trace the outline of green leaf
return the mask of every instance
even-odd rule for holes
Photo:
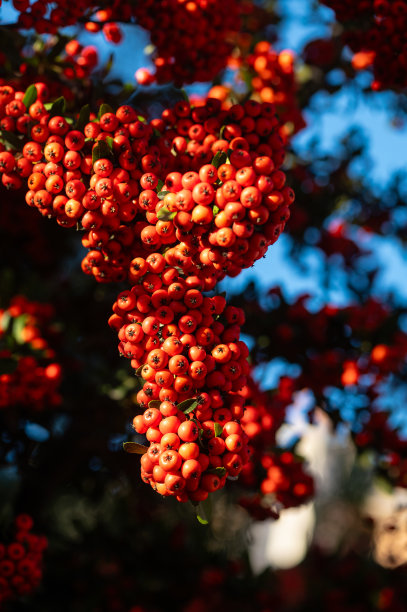
[[[218,151],[213,158],[211,163],[217,169],[223,164],[227,162],[227,157],[226,153],[222,151]]]
[[[218,206],[214,205],[213,208],[213,212],[214,216],[218,214],[220,210]]]
[[[141,115],[138,115],[137,117],[138,121],[142,122],[143,123],[147,123],[147,121],[145,117]]]
[[[154,408],[159,409],[161,404],[161,401],[159,400],[152,400],[148,403],[148,407],[150,408]]]
[[[185,400],[179,404],[178,404],[177,408],[183,412],[184,414],[188,414],[194,410],[198,405],[198,400],[194,398],[190,398],[190,399]]]
[[[221,436],[221,435],[223,431],[223,427],[219,423],[215,423],[214,428],[216,438],[217,437]]]
[[[199,504],[196,509],[196,515],[199,522],[204,525],[208,525],[211,519],[212,511],[212,503],[209,495],[208,498],[204,501]]]
[[[123,448],[125,452],[132,454],[144,454],[148,451],[148,447],[134,442],[124,442],[123,444]]]
[[[138,368],[135,372],[136,376],[143,378],[142,377],[142,371],[143,367],[147,364],[144,364]]]
[[[189,98],[187,93],[184,88],[181,88],[180,91],[181,94],[183,99],[187,102],[189,103]]]
[[[159,191],[157,195],[158,195],[158,198],[162,200],[169,192],[170,194],[170,192],[166,190],[161,190],[163,191]]]
[[[220,477],[223,477],[226,473],[227,471],[225,467],[219,466],[218,467],[212,468],[207,470],[208,473],[214,474]]]
[[[87,104],[81,108],[78,119],[76,123],[75,129],[81,131],[83,131],[84,128],[89,121],[90,117],[90,106],[91,105]]]
[[[22,144],[21,141],[16,134],[13,133],[5,130],[0,130],[0,141],[12,148],[18,150],[22,148]]]
[[[32,83],[26,90],[22,101],[26,108],[28,110],[31,105],[37,100],[37,91],[36,86]]]
[[[65,98],[61,96],[61,97],[57,98],[52,104],[49,110],[50,117],[58,116],[64,114],[66,110],[66,103]]]
[[[55,45],[51,47],[49,52],[47,54],[47,59],[49,60],[53,60],[60,55],[64,51],[66,44],[69,40],[66,36],[62,36],[58,35],[58,40]]]
[[[12,330],[12,334],[14,338],[19,344],[23,344],[25,342],[22,337],[22,332],[26,324],[28,317],[26,314],[22,314],[24,315],[19,316],[14,319]]]
[[[162,190],[164,186],[164,182],[160,179],[159,179],[157,184],[157,188],[156,189],[159,194]]]
[[[112,156],[112,152],[110,147],[108,143],[103,140],[100,140],[94,147],[92,151],[92,164],[93,164],[99,159],[109,158]]]
[[[9,358],[1,358],[0,361],[0,375],[4,374],[8,374],[12,373],[16,370],[18,363],[17,359]]]
[[[106,113],[114,113],[113,109],[109,104],[103,103],[100,107],[98,113],[98,119],[100,120],[102,116]]]
[[[109,137],[106,137],[105,141],[109,147],[111,151],[113,151],[113,147],[114,139],[112,137],[108,136]]]
[[[159,220],[168,221],[172,220],[176,215],[178,213],[175,211],[169,211],[167,207],[163,206],[157,213],[157,217]]]
[[[5,311],[2,316],[1,319],[1,323],[0,327],[2,331],[6,331],[9,327],[11,319],[11,316],[8,311]]]

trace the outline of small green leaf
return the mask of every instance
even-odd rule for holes
[[[94,147],[92,151],[92,164],[93,164],[99,159],[110,158],[112,154],[111,148],[110,148],[108,143],[103,140],[99,140],[97,144]]]
[[[124,442],[123,444],[123,448],[125,452],[132,454],[144,454],[148,451],[148,447],[134,442]]]
[[[66,102],[64,97],[59,97],[58,99],[53,102],[51,107],[49,110],[50,117],[58,116],[64,114],[66,110]]]
[[[0,361],[0,374],[8,374],[12,373],[16,370],[18,363],[17,359],[9,358],[1,358]]]
[[[78,119],[76,123],[75,129],[81,131],[83,131],[84,128],[89,121],[90,117],[90,106],[91,105],[87,104],[81,108]]]
[[[147,364],[144,364],[138,368],[135,372],[136,376],[141,377],[142,377],[142,371],[144,367]]]
[[[37,91],[36,86],[32,83],[26,90],[22,101],[26,108],[28,110],[31,105],[37,100]]]
[[[159,220],[168,221],[172,220],[176,215],[178,213],[175,211],[169,211],[167,207],[163,206],[157,213],[157,217]]]
[[[187,102],[189,103],[189,98],[187,93],[184,88],[181,88],[180,91],[181,94],[183,99]]]
[[[157,195],[158,195],[158,198],[162,200],[169,192],[170,194],[170,192],[166,190],[161,190],[163,191],[159,191]]]
[[[212,468],[207,470],[208,473],[214,474],[220,477],[223,477],[226,473],[227,471],[225,467],[219,466],[218,467]]]
[[[3,144],[8,145],[13,149],[14,149],[18,150],[22,148],[22,144],[21,141],[16,134],[13,133],[5,130],[0,130],[0,140]]]
[[[104,103],[100,106],[98,113],[98,119],[100,120],[102,116],[106,113],[112,113],[114,112],[112,107],[108,104]]]
[[[185,400],[179,404],[178,404],[177,408],[183,412],[184,414],[188,414],[194,410],[198,405],[198,400],[194,398],[190,398],[190,399]]]
[[[216,216],[219,212],[220,210],[218,206],[214,205],[213,208],[213,215]]]
[[[8,311],[5,311],[2,316],[1,319],[1,323],[0,327],[2,331],[6,331],[8,328],[10,324],[11,318],[11,316]]]
[[[150,408],[154,408],[159,409],[161,404],[161,401],[159,400],[152,400],[148,403],[148,407]]]
[[[215,423],[214,428],[216,438],[217,437],[221,436],[221,435],[223,431],[223,427],[219,423]]]
[[[212,503],[209,495],[208,498],[197,506],[196,511],[197,518],[200,523],[204,525],[208,525],[210,521],[212,513]]]
[[[159,194],[162,190],[164,186],[164,182],[160,179],[159,178],[156,189]]]
[[[203,516],[202,510],[198,509],[197,512],[197,520],[203,525],[208,525],[209,523],[209,521],[205,518]]]
[[[226,153],[222,151],[218,151],[213,158],[211,163],[217,169],[223,164],[227,161],[227,157]]]
[[[147,123],[147,121],[145,117],[141,115],[138,115],[137,118],[140,122],[145,123]]]
[[[26,324],[28,316],[26,314],[22,314],[24,315],[19,316],[14,319],[12,330],[12,334],[14,338],[19,344],[23,344],[25,342],[22,337],[22,332]]]

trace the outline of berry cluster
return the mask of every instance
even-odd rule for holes
[[[103,104],[97,117],[82,111],[75,125],[60,112],[51,112],[39,98],[25,105],[26,95],[4,87],[4,118],[11,132],[31,121],[30,139],[22,148],[22,158],[7,151],[1,153],[6,176],[16,172],[17,164],[24,164],[24,175],[29,177],[26,203],[68,228],[78,224],[85,230],[81,243],[89,249],[81,268],[101,282],[129,279],[134,288],[119,295],[109,324],[119,332],[119,352],[129,358],[144,381],[136,398],[143,413],[134,418],[136,432],[146,434],[151,447],[142,458],[142,477],[163,495],[175,495],[180,501],[205,499],[210,491],[223,486],[227,477],[235,479],[248,459],[248,437],[239,421],[243,418],[249,369],[246,345],[238,340],[244,312],[234,307],[227,307],[223,296],[203,296],[227,275],[234,276],[264,255],[268,246],[276,241],[288,218],[295,193],[287,186],[284,172],[280,169],[285,153],[274,103],[250,101],[223,110],[219,100],[209,98],[194,108],[185,100],[162,112],[161,118],[148,122],[129,106],[122,106],[115,111]]]
[[[305,121],[298,103],[297,88],[294,67],[294,53],[290,50],[276,51],[268,41],[260,41],[255,46],[252,54],[247,57],[247,63],[253,72],[251,83],[254,92],[258,92],[260,99],[264,102],[270,102],[276,105],[279,117],[285,128],[287,136],[297,133],[306,126]]]
[[[294,507],[307,502],[314,492],[313,481],[312,477],[304,471],[304,465],[298,457],[287,451],[277,455],[275,451],[277,446],[276,435],[285,418],[287,406],[294,401],[293,394],[296,388],[295,381],[291,378],[284,376],[279,379],[278,386],[272,396],[260,391],[256,385],[251,380],[249,386],[249,395],[241,422],[244,431],[248,436],[252,451],[252,460],[243,467],[240,479],[242,485],[248,490],[246,494],[240,498],[239,503],[257,520],[263,520],[267,518],[275,518],[282,507]],[[248,492],[254,490],[254,495]]]
[[[39,536],[32,533],[33,521],[29,515],[21,514],[15,518],[15,534],[12,542],[6,543],[0,542],[0,606],[10,600],[29,595],[39,586],[42,578],[43,553],[47,546],[47,539],[43,536]]]
[[[356,2],[352,0],[322,0],[322,2],[334,10],[338,21],[345,25],[344,41],[354,53],[352,64],[355,69],[363,69],[369,66],[373,66],[374,79],[371,85],[373,90],[392,89],[400,90],[405,88],[407,84],[406,70],[407,62],[406,30],[407,20],[407,0],[360,0]]]
[[[263,256],[268,246],[277,240],[289,217],[294,195],[280,167],[284,159],[284,149],[274,105],[250,101],[223,111],[218,100],[208,99],[202,106],[192,107],[186,102],[179,102],[173,110],[164,110],[162,118],[146,123],[130,106],[122,106],[114,113],[109,110],[84,126],[83,130],[73,129],[61,115],[49,118],[41,102],[34,105],[42,123],[32,128],[32,140],[23,147],[23,159],[13,164],[25,164],[28,181],[27,203],[38,208],[43,215],[55,217],[60,226],[72,227],[80,222],[85,231],[82,242],[90,251],[83,261],[83,270],[104,282],[138,278],[136,257],[163,249],[168,264],[180,266],[187,273],[195,273],[205,280],[205,290],[211,289],[224,275],[234,276]],[[5,151],[3,165],[8,181],[13,163],[12,154]]]
[[[237,33],[240,27],[239,4],[238,0],[226,0],[222,2],[199,0],[184,2],[177,0],[169,0],[164,11],[162,0],[151,0],[138,3],[135,9],[135,16],[138,23],[151,32],[151,42],[156,48],[153,57],[155,68],[155,75],[144,69],[136,73],[136,79],[145,84],[155,81],[162,83],[173,80],[176,85],[195,82],[210,81],[224,68],[232,48],[230,40],[231,34]],[[156,19],[157,13],[161,16],[160,20]]]
[[[154,81],[161,83],[172,81],[177,85],[199,81],[210,81],[225,67],[233,46],[233,37],[239,32],[241,7],[238,0],[226,0],[221,3],[210,0],[191,0],[185,3],[178,0],[149,0],[145,2],[135,2],[131,0],[124,2],[116,1],[109,6],[104,6],[93,0],[83,0],[73,4],[65,0],[56,2],[45,0],[38,0],[34,3],[27,0],[13,0],[13,5],[20,13],[17,26],[22,29],[35,29],[37,33],[57,33],[58,28],[76,24],[79,20],[88,19],[85,23],[85,29],[90,32],[102,31],[107,41],[117,44],[121,42],[123,35],[120,27],[117,22],[135,22],[150,32],[151,42],[155,49],[152,59],[155,66],[155,74],[144,68],[135,73],[139,83],[148,84]]]
[[[0,409],[19,406],[32,411],[39,411],[58,405],[61,400],[58,390],[61,379],[61,367],[55,360],[55,353],[49,345],[47,337],[52,331],[50,327],[53,311],[50,305],[30,302],[23,296],[15,296],[6,310],[0,310],[0,367],[2,372],[0,376]]]
[[[163,495],[174,495],[181,501],[203,501],[209,493],[223,486],[227,477],[236,477],[248,460],[247,437],[238,421],[243,415],[249,365],[247,361],[248,350],[245,344],[239,340],[240,328],[244,321],[243,310],[227,305],[224,296],[205,297],[202,293],[202,282],[195,276],[183,277],[176,268],[167,265],[162,255],[154,253],[147,258],[140,282],[129,291],[122,292],[114,304],[114,312],[108,323],[119,332],[119,353],[130,359],[142,380],[142,388],[137,394],[137,401],[142,413],[134,418],[133,424],[137,433],[146,435],[151,446],[141,460],[142,478]]]

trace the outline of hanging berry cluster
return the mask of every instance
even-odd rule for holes
[[[407,24],[407,0],[401,0],[335,0],[320,0],[334,10],[338,21],[345,26],[344,42],[349,45],[354,54],[352,62],[355,69],[363,69],[372,65],[374,78],[371,86],[373,90],[392,89],[400,90],[405,88],[407,84],[406,68],[407,64],[406,28]]]
[[[0,606],[12,600],[29,595],[38,588],[42,579],[43,554],[47,546],[47,538],[32,533],[33,521],[30,515],[22,514],[15,518],[15,533],[12,541],[6,543],[0,542]]]
[[[209,493],[223,486],[227,477],[236,477],[248,459],[247,437],[238,421],[243,416],[244,394],[249,370],[247,345],[239,340],[240,328],[244,321],[243,310],[227,305],[224,296],[205,297],[202,293],[203,283],[195,276],[183,277],[176,268],[166,265],[164,257],[153,253],[146,260],[147,269],[139,284],[135,285],[131,291],[122,292],[114,305],[114,313],[108,323],[119,331],[119,353],[131,359],[131,363],[141,377],[142,387],[136,397],[142,414],[135,417],[133,424],[138,434],[145,434],[151,445],[141,461],[142,477],[163,495],[174,495],[181,501],[203,501]]]
[[[52,331],[50,324],[53,313],[52,305],[30,302],[23,296],[15,296],[11,301],[8,308],[0,311],[0,409],[20,407],[27,411],[41,411],[45,409],[54,407],[60,403],[61,397],[58,390],[61,379],[61,365],[55,361],[55,352],[49,345],[47,338]]]
[[[17,152],[3,151],[0,158],[6,179],[17,177],[20,165],[28,179],[27,204],[66,227],[80,226],[85,230],[82,243],[89,251],[82,264],[83,270],[101,282],[128,280],[135,286],[118,297],[109,324],[119,332],[119,353],[129,358],[143,381],[137,399],[142,413],[133,420],[137,433],[146,435],[151,447],[142,457],[142,477],[163,495],[174,495],[181,501],[203,501],[210,492],[223,486],[227,478],[236,478],[249,459],[248,437],[240,423],[247,398],[248,348],[239,338],[244,318],[242,310],[226,306],[224,296],[205,296],[225,275],[234,276],[263,256],[284,229],[294,197],[281,168],[285,156],[281,127],[272,103],[250,100],[223,111],[220,100],[210,98],[194,107],[185,100],[162,112],[162,117],[148,122],[129,106],[122,106],[115,111],[103,104],[97,117],[84,108],[75,122],[64,115],[63,100],[50,105],[32,97],[33,89],[24,93],[3,86],[3,117],[8,126],[6,144],[15,145],[9,134],[17,135]],[[31,140],[24,132],[29,121]]]

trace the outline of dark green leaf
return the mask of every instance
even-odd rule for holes
[[[108,76],[112,68],[113,64],[114,55],[112,54],[110,54],[108,60],[104,66],[102,72],[102,77],[104,78]]]
[[[226,473],[227,471],[225,467],[219,466],[218,467],[212,468],[207,470],[208,473],[214,474],[220,477],[223,477]]]
[[[113,147],[114,139],[112,137],[108,136],[109,137],[106,137],[105,141],[109,147],[111,151],[113,151]]]
[[[175,211],[170,211],[164,206],[157,212],[157,217],[159,220],[168,221],[172,220],[176,215],[178,213]]]
[[[148,447],[134,442],[124,442],[123,444],[123,448],[125,452],[133,454],[144,454],[148,451]]]
[[[188,414],[194,410],[198,405],[198,400],[194,398],[192,398],[185,400],[177,405],[178,409],[182,411],[184,414]]]
[[[214,428],[216,438],[217,437],[221,436],[221,435],[223,431],[223,427],[219,423],[215,423]]]
[[[26,108],[28,110],[31,105],[37,100],[37,91],[36,86],[32,83],[26,90],[22,101]]]
[[[223,164],[227,161],[227,157],[226,153],[222,151],[218,151],[213,158],[211,163],[217,169]]]
[[[208,525],[211,519],[212,511],[212,503],[209,495],[208,498],[197,506],[196,511],[197,518],[200,523],[204,525]]]
[[[102,140],[100,140],[94,147],[92,151],[92,164],[93,164],[99,159],[110,158],[112,154],[111,148],[109,147],[108,143]]]
[[[144,364],[138,368],[135,373],[137,377],[142,377],[142,370],[145,364]]]
[[[81,131],[83,131],[84,128],[89,121],[90,117],[90,106],[91,105],[87,104],[81,108],[78,119],[76,123],[75,129]]]
[[[186,93],[185,89],[181,88],[180,91],[181,94],[184,100],[189,103],[189,98],[187,92]]]
[[[22,144],[21,141],[16,134],[13,133],[5,130],[0,130],[0,141],[4,143],[2,144],[8,145],[12,148],[18,150],[22,148]]]
[[[112,113],[114,112],[111,106],[108,104],[103,103],[100,107],[99,109],[98,116],[99,121],[101,117],[106,113]]]
[[[66,110],[66,103],[65,98],[61,96],[56,100],[53,102],[49,110],[50,117],[58,116],[64,114]]]
[[[158,193],[161,192],[164,186],[164,182],[163,181],[159,179],[157,184],[157,188],[156,189]]]
[[[150,408],[154,408],[159,409],[161,404],[161,401],[159,400],[152,400],[148,403],[148,407]]]
[[[69,39],[66,37],[59,36],[58,39],[57,43],[53,46],[47,54],[47,58],[48,60],[52,60],[59,56],[64,50],[67,43]]]
[[[1,358],[0,361],[0,375],[13,373],[16,369],[18,364],[18,360],[11,358]]]

